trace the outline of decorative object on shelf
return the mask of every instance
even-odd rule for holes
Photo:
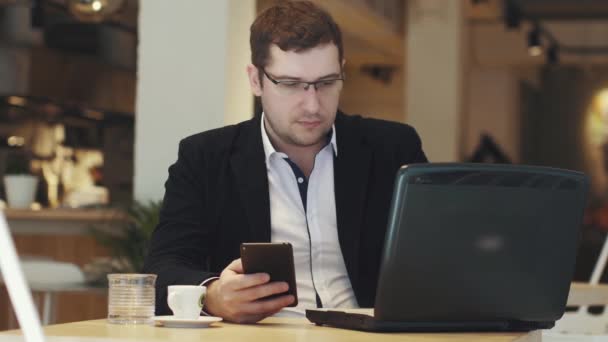
[[[362,73],[367,75],[373,79],[381,82],[386,85],[390,84],[395,74],[399,69],[399,67],[394,65],[381,65],[377,64],[373,65],[367,64],[361,66],[360,70]]]
[[[7,161],[7,166],[4,175],[4,185],[9,208],[28,209],[34,201],[38,182],[38,178],[30,173],[30,161],[25,152],[22,151],[9,154]]]
[[[105,224],[105,229],[101,225],[91,228],[91,234],[98,243],[108,249],[111,254],[111,258],[99,258],[84,267],[85,276],[88,282],[101,284],[107,282],[106,275],[110,273],[136,273],[141,272],[151,236],[159,221],[159,215],[162,205],[162,201],[151,201],[144,203],[136,201],[125,211],[127,218],[123,223],[112,222],[112,225],[119,225],[118,230],[116,226],[108,229],[110,224]]]
[[[79,20],[84,22],[97,23],[103,22],[105,19],[121,10],[125,4],[125,0],[68,0],[67,5],[70,12],[73,15]]]

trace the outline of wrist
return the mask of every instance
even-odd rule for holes
[[[206,287],[206,293],[205,297],[203,301],[203,307],[202,312],[207,315],[215,316],[213,308],[213,298],[215,298],[215,291],[217,286],[216,281],[219,278],[214,278],[212,279],[208,279],[210,280],[204,282],[204,286]]]

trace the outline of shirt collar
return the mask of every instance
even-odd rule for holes
[[[261,131],[266,164],[269,165],[270,157],[275,153],[279,154],[283,157],[288,157],[284,153],[276,151],[269,138],[266,131],[264,123],[264,119],[265,115],[262,111],[261,124]],[[329,141],[328,144],[331,144],[334,154],[336,157],[338,152],[337,145],[336,133],[335,124],[332,124],[332,129],[328,136]]]

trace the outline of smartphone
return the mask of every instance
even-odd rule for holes
[[[289,290],[285,293],[273,295],[265,298],[269,299],[284,295],[293,295],[295,300],[289,307],[296,307],[298,302],[292,244],[288,243],[242,243],[240,252],[243,269],[246,274],[259,273],[266,273],[270,275],[270,282],[283,281],[289,284]]]

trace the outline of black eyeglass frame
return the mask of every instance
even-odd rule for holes
[[[303,84],[307,84],[303,89],[307,92],[311,85],[313,86],[315,90],[319,90],[318,89],[317,85],[325,82],[346,81],[343,72],[341,72],[342,76],[339,78],[323,79],[311,82],[304,81],[298,80],[285,80],[283,81],[275,79],[268,74],[265,69],[260,69],[263,73],[272,83],[276,85],[285,84],[297,84],[295,83]]]

